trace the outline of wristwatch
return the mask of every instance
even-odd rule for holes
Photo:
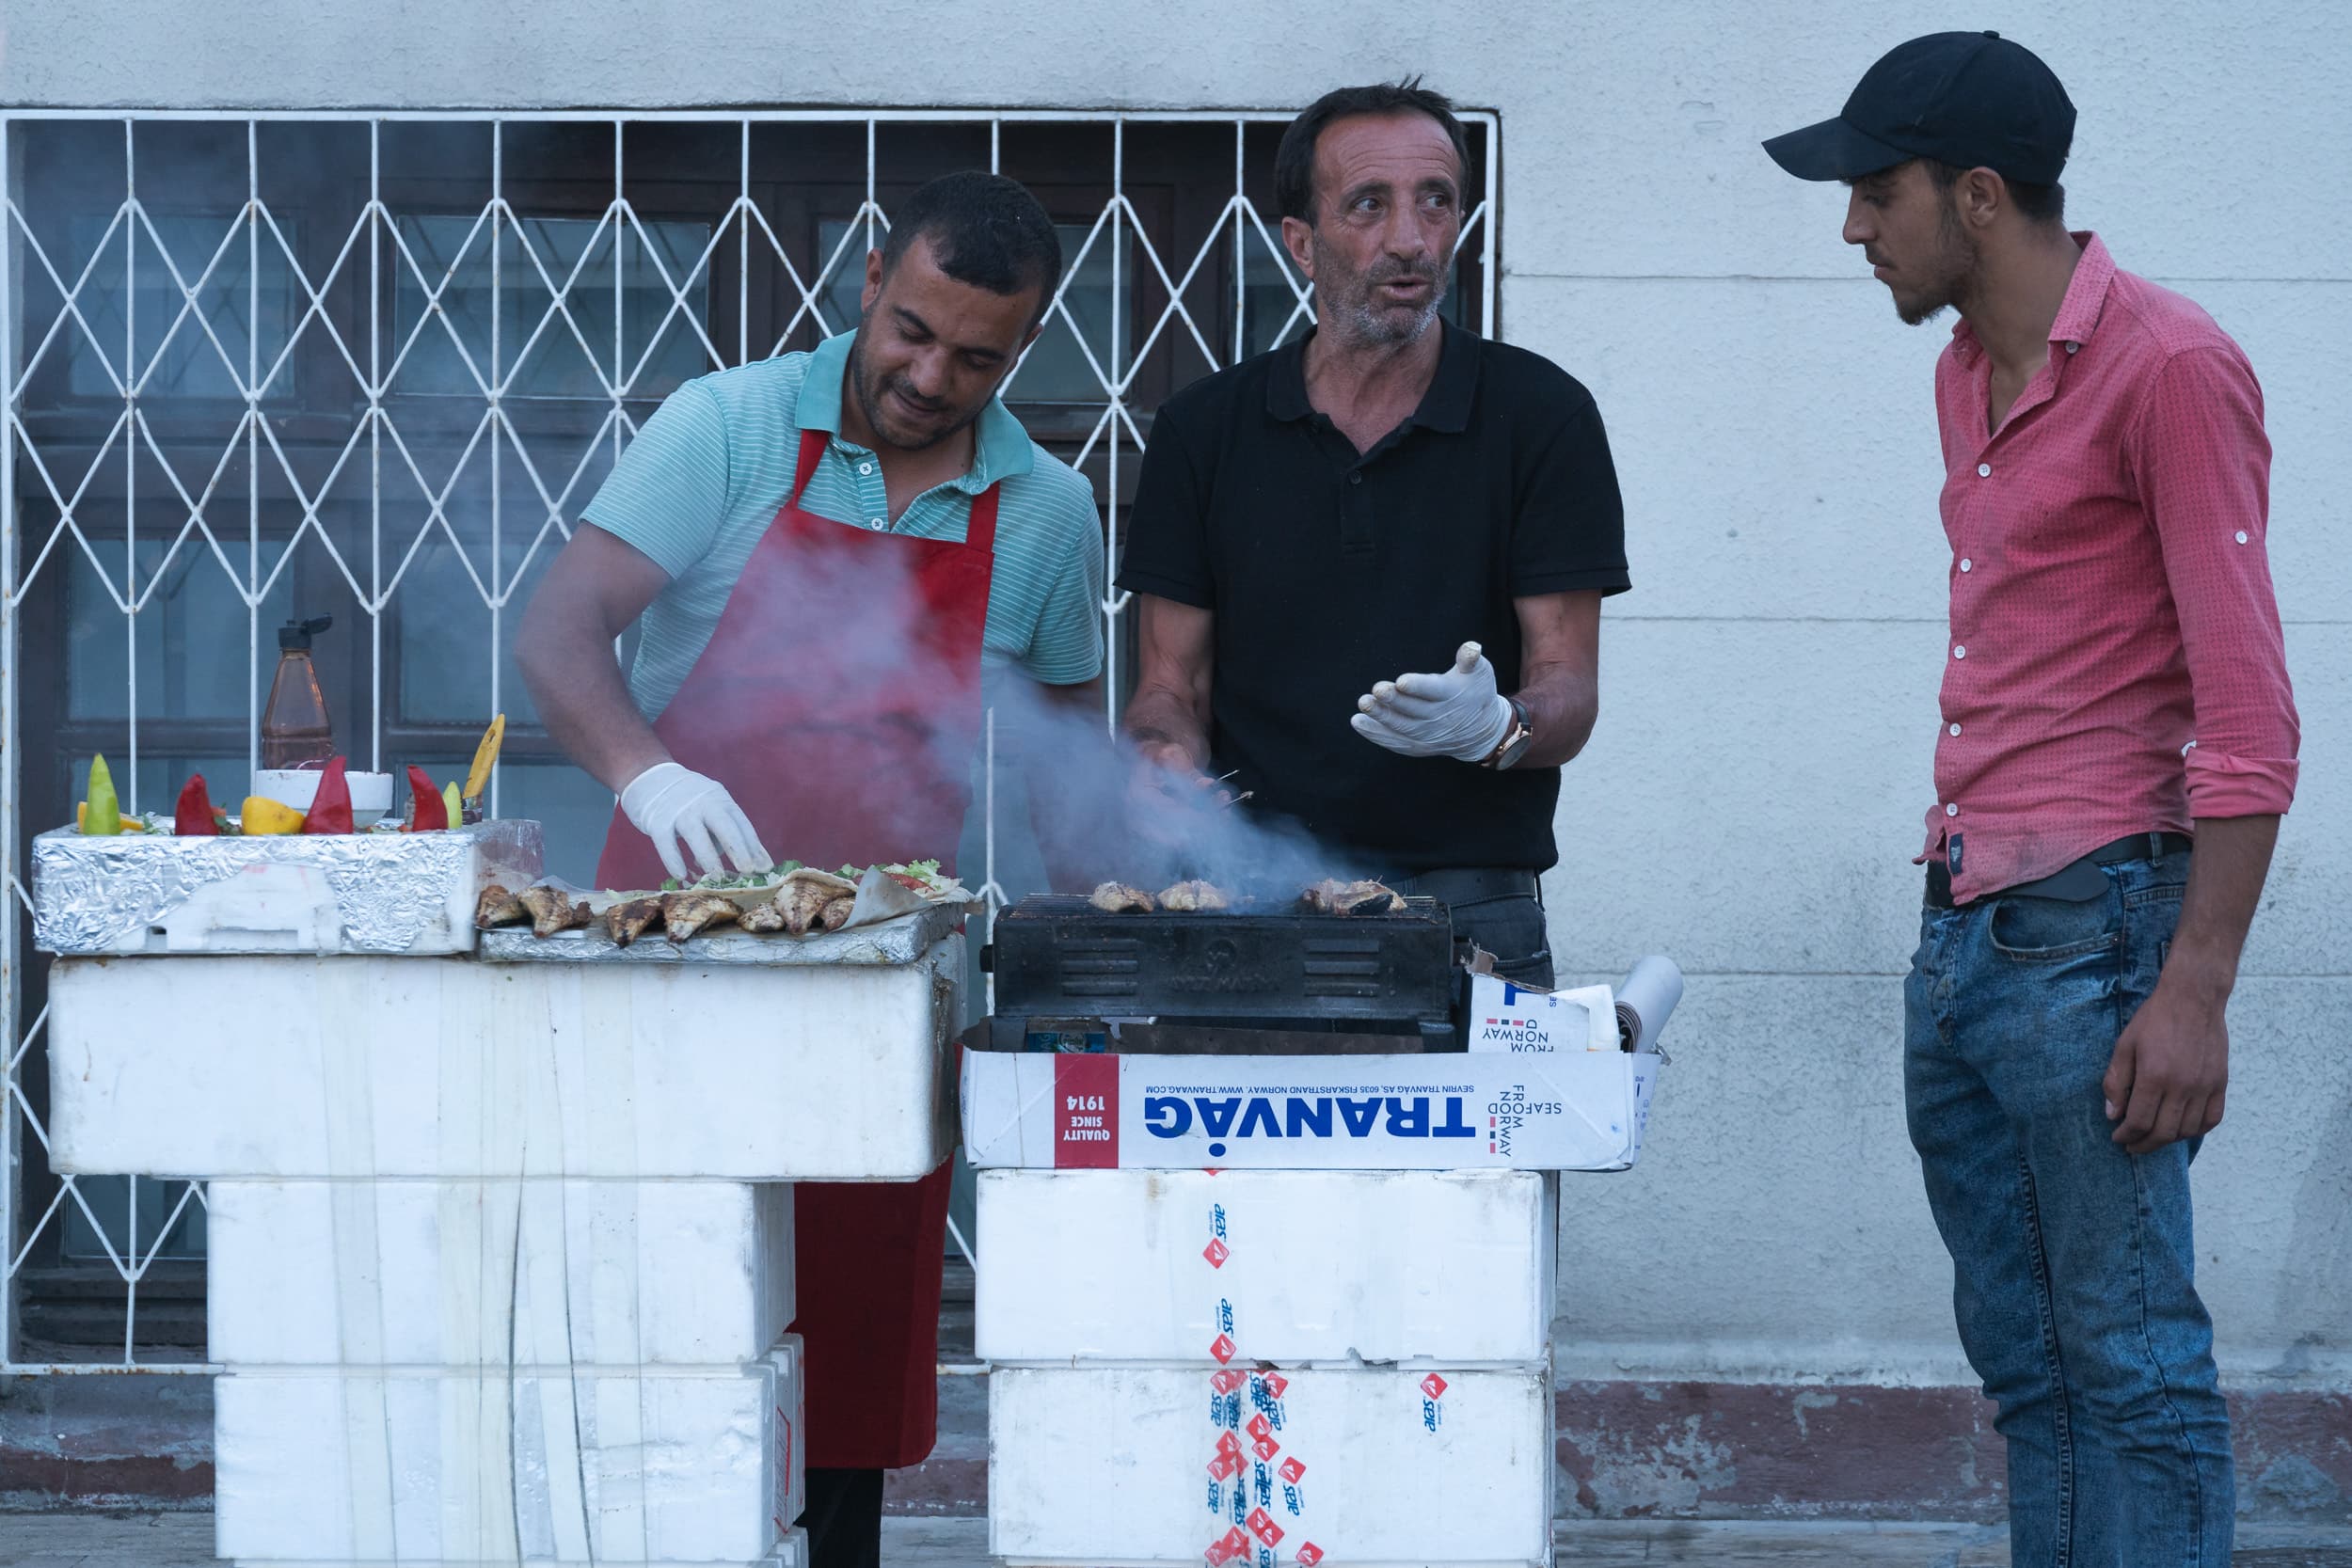
[[[1499,771],[1509,768],[1519,761],[1533,742],[1534,736],[1529,710],[1515,697],[1505,697],[1511,711],[1511,719],[1502,738],[1492,752],[1481,761],[1479,766]]]

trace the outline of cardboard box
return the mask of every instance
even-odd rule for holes
[[[765,1358],[739,1370],[546,1373],[235,1373],[215,1381],[216,1554],[258,1561],[754,1562],[773,1553],[804,1505],[803,1381],[800,1341],[789,1338]]]
[[[755,1360],[780,1338],[795,1315],[791,1186],[707,1181],[222,1181],[207,1187],[211,1270],[207,1304],[209,1354],[232,1370],[257,1366],[609,1368],[665,1365],[731,1366]]]
[[[1536,1171],[1062,1171],[995,1169],[977,1175],[976,1349],[993,1364],[1081,1360],[1192,1362],[1214,1370],[1216,1342],[1229,1336],[1242,1359],[1282,1364],[1413,1362],[1440,1366],[1534,1364],[1544,1357],[1554,1304],[1555,1179]]]
[[[998,1369],[991,1377],[990,1552],[1009,1563],[1151,1564],[1261,1568],[1265,1564],[1545,1564],[1549,1555],[1554,1469],[1549,1367],[1513,1371],[1354,1370],[1261,1370],[1144,1368]]]
[[[1492,1052],[1435,1055],[1292,1057],[1220,1057],[965,1052],[961,1081],[964,1142],[971,1163],[981,1167],[1142,1168],[1619,1170],[1635,1163],[1661,1058],[1611,1050],[1524,1054]]]

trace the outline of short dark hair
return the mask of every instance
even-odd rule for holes
[[[1064,265],[1061,245],[1054,222],[1033,194],[1019,181],[976,169],[946,174],[918,188],[897,212],[882,249],[882,274],[885,279],[917,237],[928,237],[940,268],[954,280],[1002,295],[1039,290],[1037,318],[1041,318],[1055,293]]]
[[[2003,178],[2011,203],[2022,217],[2036,225],[2062,225],[2064,209],[2064,186],[2057,182],[2038,184],[2008,180]],[[1925,165],[1939,192],[1949,192],[1967,169],[1937,160],[1924,158],[1919,161]]]
[[[1315,220],[1314,162],[1320,135],[1333,120],[1360,116],[1384,116],[1415,113],[1430,117],[1445,130],[1454,149],[1463,180],[1468,180],[1470,159],[1467,135],[1447,96],[1423,87],[1417,74],[1397,83],[1341,88],[1325,94],[1299,115],[1287,128],[1279,146],[1274,174],[1276,201],[1279,216],[1299,218],[1311,226]]]

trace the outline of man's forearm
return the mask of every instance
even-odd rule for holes
[[[572,760],[615,793],[648,767],[670,759],[668,752],[636,706],[622,673],[612,644],[590,628],[575,630],[557,623],[543,628],[527,625],[518,642],[518,659],[525,680],[551,738]]]
[[[2195,822],[2195,847],[2179,920],[2162,978],[2167,983],[2188,986],[2199,997],[2218,1003],[2233,989],[2243,944],[2259,903],[2280,821],[2276,815],[2199,819]]]
[[[1534,739],[1518,767],[1559,767],[1578,754],[1589,737],[1597,718],[1598,696],[1597,677],[1590,673],[1555,666],[1529,670],[1529,682],[1513,694],[1528,710]]]
[[[1175,746],[1183,750],[1195,768],[1205,768],[1208,758],[1205,719],[1189,693],[1149,685],[1138,687],[1130,701],[1123,721],[1124,731],[1140,744]]]

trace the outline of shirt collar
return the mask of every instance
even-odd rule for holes
[[[2094,231],[2083,230],[2071,234],[2082,250],[2047,339],[2051,343],[2081,343],[2090,341],[2101,316],[2106,298],[2117,270],[2108,251]],[[1972,366],[1985,356],[1985,350],[1964,317],[1952,329],[1955,352],[1962,361]]]
[[[1478,381],[1478,337],[1440,318],[1438,323],[1442,332],[1440,359],[1433,379],[1408,422],[1441,432],[1459,433],[1468,427]],[[1267,387],[1267,411],[1275,420],[1288,422],[1304,419],[1313,412],[1305,388],[1303,361],[1307,344],[1313,337],[1313,330],[1276,352]]]
[[[997,482],[1032,471],[1035,451],[1025,428],[997,397],[992,399],[976,422],[974,461],[967,472],[951,482],[955,487],[976,496]],[[800,428],[822,430],[846,445],[852,444],[840,435],[844,379],[855,333],[853,329],[822,341],[809,356],[806,372],[798,397],[796,418]]]

